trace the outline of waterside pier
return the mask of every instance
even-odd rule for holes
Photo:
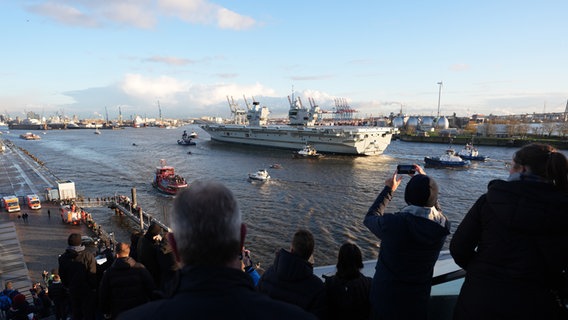
[[[33,283],[42,282],[42,271],[50,271],[58,266],[58,256],[65,251],[69,234],[78,233],[100,239],[100,243],[107,246],[114,244],[114,235],[107,232],[96,223],[86,211],[81,224],[73,225],[63,223],[59,211],[60,205],[59,201],[43,201],[41,209],[33,210],[22,204],[19,212],[8,213],[0,207],[0,285],[3,290],[6,281],[11,281],[16,289],[25,295],[31,304],[30,289]],[[8,141],[6,149],[0,157],[0,194],[21,196],[29,194],[43,195],[45,188],[55,185],[55,181],[60,180],[46,168],[43,163],[23,149],[17,147]],[[150,223],[154,222],[161,226],[164,230],[169,231],[169,227],[157,220],[137,206],[135,202],[124,196],[115,196],[102,199],[94,198],[80,199],[74,202],[79,208],[102,207],[113,208],[115,213],[127,216],[144,230]],[[27,219],[22,218],[24,213],[28,215]],[[131,192],[135,197],[135,189]],[[109,214],[113,213],[109,208]]]

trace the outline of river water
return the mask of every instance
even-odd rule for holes
[[[212,179],[220,181],[229,187],[237,197],[248,231],[245,245],[252,251],[253,257],[266,267],[271,264],[275,251],[282,247],[289,248],[291,237],[298,228],[308,228],[316,238],[315,265],[335,264],[338,250],[342,243],[348,240],[360,245],[365,259],[377,258],[379,242],[362,223],[364,215],[398,164],[423,164],[423,157],[441,155],[448,145],[393,141],[382,156],[362,157],[329,155],[317,160],[293,159],[291,151],[211,142],[208,134],[193,124],[175,129],[149,128],[128,128],[121,130],[102,130],[102,134],[96,136],[92,130],[48,130],[39,141],[28,141],[18,138],[22,131],[13,131],[3,136],[36,156],[57,178],[74,181],[79,194],[91,198],[122,194],[130,196],[131,188],[136,188],[138,204],[146,211],[167,224],[173,199],[156,191],[151,185],[155,169],[163,158],[190,182],[199,179]],[[427,174],[435,178],[440,188],[439,201],[444,212],[451,219],[453,231],[476,199],[485,192],[487,184],[491,179],[506,178],[508,174],[503,161],[509,161],[516,150],[512,148],[480,147],[480,154],[488,155],[492,160],[481,163],[473,163],[470,169],[442,169],[426,168]],[[123,220],[113,215],[109,208],[91,209],[95,219],[107,232],[114,232],[118,241],[128,241],[130,230]],[[403,181],[386,211],[393,213],[404,206],[404,189],[409,177],[404,175]],[[268,168],[272,179],[265,183],[251,183],[247,179],[249,173],[260,168]],[[196,146],[181,146],[176,143],[184,130],[195,130],[199,135]],[[269,169],[270,164],[281,163],[282,169]],[[454,146],[458,152],[462,146]]]

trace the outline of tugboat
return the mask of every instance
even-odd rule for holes
[[[160,166],[156,167],[155,177],[152,183],[152,186],[165,194],[174,195],[181,189],[186,188],[188,185],[184,178],[176,174],[174,168],[166,165],[166,161],[162,158],[160,161]]]
[[[488,160],[488,156],[479,154],[478,149],[473,146],[473,143],[467,143],[464,148],[458,154],[459,157],[465,160],[480,161],[486,161]]]
[[[294,152],[293,155],[294,158],[309,158],[316,159],[321,157],[322,155],[316,151],[314,147],[310,145],[306,145],[303,149]]]
[[[465,160],[455,154],[455,151],[452,149],[447,149],[445,154],[438,157],[425,157],[424,160],[425,164],[430,167],[436,167],[457,168],[468,168],[471,162],[469,160]]]

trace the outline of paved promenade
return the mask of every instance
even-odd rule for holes
[[[0,208],[0,284],[3,288],[6,281],[12,281],[17,289],[28,296],[28,301],[32,302],[29,290],[34,282],[41,281],[42,270],[50,271],[58,266],[58,256],[67,248],[67,235],[76,232],[86,235],[90,232],[84,225],[73,226],[62,223],[57,206],[44,202],[40,210],[31,210],[21,203],[21,212],[7,213],[4,208]],[[0,155],[0,196],[15,195],[21,197],[31,193],[37,193],[43,200],[46,187],[54,187],[56,178],[52,175],[36,161],[17,148],[7,145],[6,151]],[[21,216],[26,211],[29,215],[28,221],[24,222]]]

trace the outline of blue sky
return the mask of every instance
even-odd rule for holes
[[[153,0],[124,0],[102,1],[78,0],[26,1],[0,0],[0,26],[2,33],[0,80],[0,111],[14,117],[30,110],[48,116],[56,112],[85,118],[105,115],[116,119],[119,106],[124,116],[158,117],[158,100],[163,117],[231,116],[226,97],[231,96],[244,106],[243,95],[269,107],[274,117],[285,114],[288,107],[287,97],[294,90],[306,105],[311,97],[322,109],[333,110],[335,98],[344,98],[364,116],[386,115],[401,110],[410,115],[437,115],[439,82],[443,82],[440,103],[440,114],[464,116],[479,113],[496,115],[564,111],[568,97],[567,81],[564,75],[568,68],[568,32],[568,1],[481,0],[477,1],[353,1]]]

